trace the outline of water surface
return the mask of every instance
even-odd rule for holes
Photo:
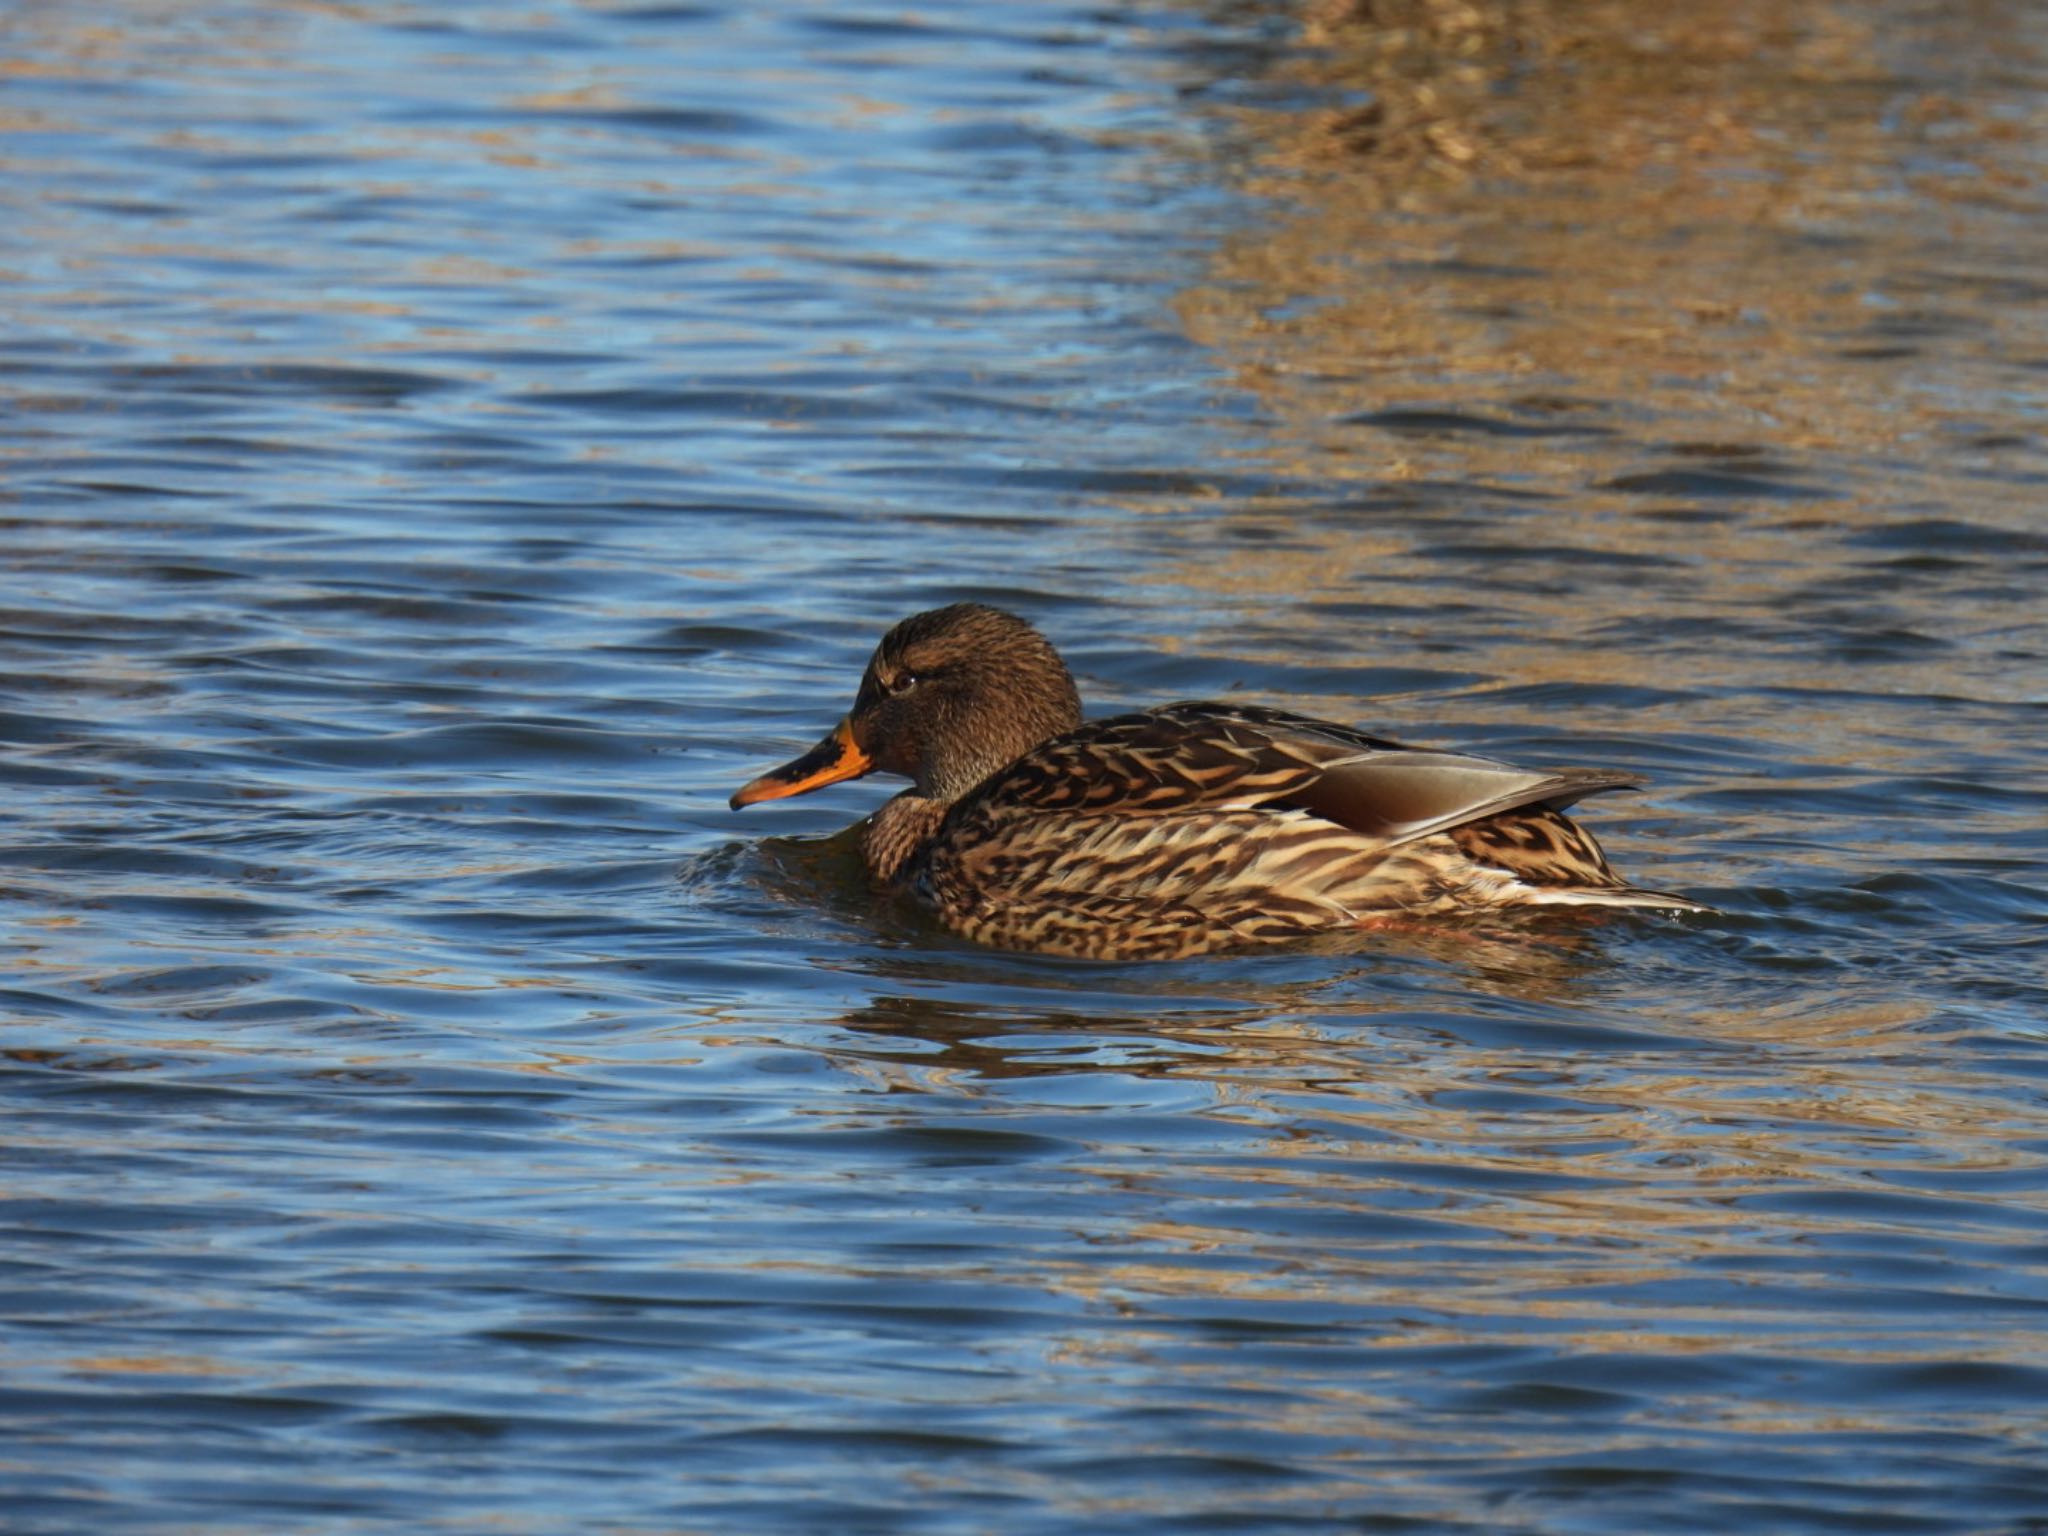
[[[10,1531],[2017,1531],[2048,1520],[2043,718],[2048,473],[2043,21],[2024,4],[1632,8],[1630,26],[1421,6],[1372,31],[1327,6],[1219,16],[1180,7],[473,4],[28,8],[0,23],[0,457],[0,907],[10,939],[0,1026],[0,1410]],[[1721,907],[1719,919],[1386,937],[1358,950],[1112,967],[978,951],[869,900],[840,831],[888,791],[862,784],[732,817],[725,796],[836,720],[881,628],[956,598],[1003,602],[1046,627],[1098,710],[1197,695],[1247,696],[1521,762],[1638,770],[1653,789],[1587,808],[1621,870]]]

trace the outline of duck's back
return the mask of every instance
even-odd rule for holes
[[[1694,903],[1629,887],[1612,873],[1593,838],[1558,811],[1585,794],[1638,784],[1633,775],[1599,772],[1537,773],[1462,754],[1415,750],[1329,722],[1258,707],[1201,702],[1094,721],[1046,742],[989,778],[947,811],[903,870],[914,891],[950,926],[984,943],[1104,958],[1172,956],[1299,937],[1399,914],[1425,916],[1517,906],[1575,904],[1689,907]]]

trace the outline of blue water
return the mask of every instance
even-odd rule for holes
[[[1719,73],[1690,54],[1679,104],[1612,91],[1585,145],[1410,164],[1309,152],[1319,114],[1357,105],[1300,15],[1171,7],[372,4],[19,9],[0,22],[0,911],[9,947],[0,1024],[0,1522],[9,1532],[2039,1531],[2048,1520],[2048,798],[2041,789],[2048,646],[2046,31],[2031,7],[1795,6]],[[979,951],[869,897],[844,830],[891,788],[865,783],[732,815],[726,795],[837,720],[880,630],[912,610],[967,597],[1025,611],[1062,647],[1093,710],[1205,695],[1255,698],[1522,763],[1633,769],[1653,787],[1585,810],[1623,873],[1712,902],[1719,918],[1378,937],[1364,948],[1119,967]]]

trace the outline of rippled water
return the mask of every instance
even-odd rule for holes
[[[0,1487],[9,1531],[2027,1531],[2048,1522],[2048,1148],[2042,752],[2048,574],[2048,30],[2025,4],[1638,8],[1590,41],[1538,5],[1504,38],[1444,7],[1378,32],[1323,6],[1214,16],[1189,7],[369,5],[24,7],[0,19],[0,573],[0,908],[10,936],[0,1037]],[[1586,814],[1629,876],[1711,900],[1721,918],[1381,940],[1365,950],[1113,967],[978,951],[867,900],[841,829],[887,791],[865,784],[732,817],[725,795],[835,720],[881,627],[962,596],[1031,613],[1069,654],[1094,708],[1234,692],[1521,762],[1638,769],[1655,787]]]

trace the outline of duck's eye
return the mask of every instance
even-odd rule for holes
[[[893,696],[902,694],[918,684],[921,680],[918,674],[905,669],[884,685],[887,693]]]

